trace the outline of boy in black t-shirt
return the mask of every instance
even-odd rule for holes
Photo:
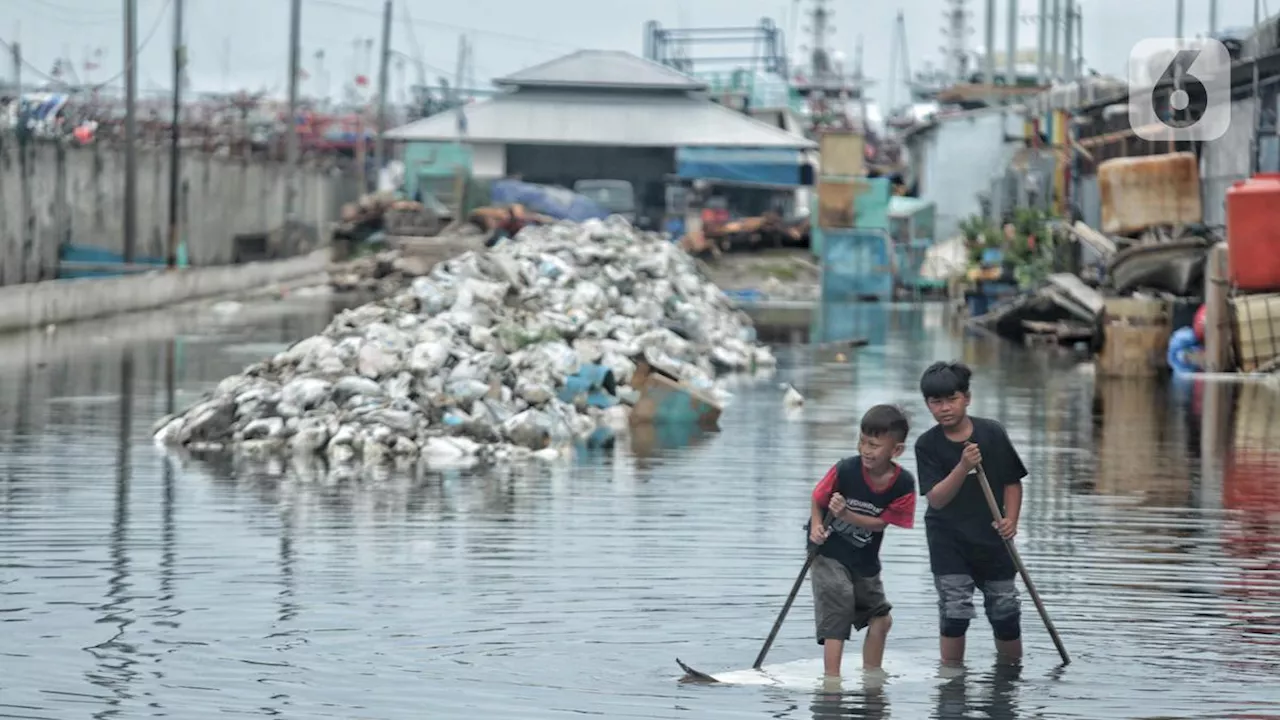
[[[1018,661],[1022,655],[1019,596],[1015,584],[1016,568],[1003,540],[1015,537],[1022,502],[1022,480],[1028,473],[1002,425],[995,420],[969,416],[971,370],[963,363],[937,363],[925,370],[919,386],[937,425],[920,435],[915,444],[920,493],[929,499],[925,522],[931,569],[939,599],[941,661],[948,665],[962,665],[965,652],[965,634],[976,613],[972,602],[975,588],[982,590],[985,613],[994,633],[998,656],[1007,661]],[[982,464],[1005,520],[995,523],[975,471]]]
[[[913,476],[893,461],[904,452],[909,423],[900,408],[880,404],[867,411],[860,424],[859,455],[843,459],[828,471],[812,492],[809,544],[818,548],[811,570],[817,642],[824,645],[824,674],[830,678],[839,678],[845,640],[851,638],[851,629],[869,628],[863,647],[863,664],[866,669],[880,669],[887,635],[891,626],[891,605],[886,599],[880,576],[879,550],[888,524],[911,529],[914,520],[915,484]],[[824,515],[830,511],[830,527],[824,527]]]

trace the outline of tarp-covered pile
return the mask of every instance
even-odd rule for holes
[[[157,423],[157,441],[195,451],[236,451],[252,458],[322,456],[336,465],[426,461],[427,465],[483,462],[533,454],[553,458],[602,431],[625,428],[635,391],[628,387],[641,359],[724,402],[717,376],[776,364],[768,348],[756,344],[748,318],[732,310],[725,295],[700,273],[694,260],[661,237],[639,233],[617,217],[607,220],[527,228],[515,239],[483,252],[470,252],[441,264],[397,295],[341,313],[323,332],[226,379],[191,408]],[[602,366],[612,377],[617,402],[603,402],[590,390],[574,393],[572,381],[584,366]]]

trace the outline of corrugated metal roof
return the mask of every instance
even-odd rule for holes
[[[515,92],[465,106],[466,133],[459,134],[459,122],[455,110],[432,116],[389,131],[386,136],[392,140],[453,142],[665,147],[751,147],[800,149],[817,147],[816,143],[707,100],[689,95],[660,96],[637,94],[526,91]]]
[[[492,80],[496,86],[507,87],[580,88],[584,87],[621,89],[678,90],[690,91],[707,89],[707,84],[665,65],[621,51],[581,50],[571,54]]]

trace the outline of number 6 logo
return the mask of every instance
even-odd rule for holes
[[[1230,124],[1231,58],[1226,46],[1214,39],[1194,39],[1158,38],[1144,40],[1135,45],[1129,56],[1129,122],[1136,136],[1149,141],[1212,141],[1224,136]]]

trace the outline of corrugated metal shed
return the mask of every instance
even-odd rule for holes
[[[493,81],[498,87],[529,88],[594,88],[696,91],[708,89],[706,83],[659,63],[621,51],[581,50],[576,52],[517,72]]]
[[[646,147],[747,147],[804,149],[817,147],[815,142],[779,129],[705,99],[686,94],[660,95],[640,93],[593,93],[589,92],[517,91],[464,107],[466,134],[460,134],[457,114],[452,111],[429,117],[387,132],[387,137],[392,140],[482,143],[588,145]]]

